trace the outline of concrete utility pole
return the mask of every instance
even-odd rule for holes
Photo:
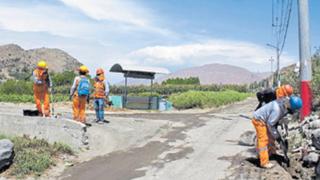
[[[312,73],[311,64],[312,66],[311,57],[311,51],[309,41],[309,19],[308,0],[298,0],[298,8],[299,30],[299,40],[300,62],[300,73],[301,87],[300,85],[301,97],[303,102],[303,106],[301,112],[301,120],[302,120],[311,113],[312,97],[312,91],[311,87]]]
[[[275,46],[270,44],[266,44],[266,45],[275,49],[276,51],[276,62],[277,60],[276,64],[277,62],[276,71],[276,81],[274,81],[274,85],[275,87],[279,87],[281,86],[280,75],[280,50],[278,46]]]

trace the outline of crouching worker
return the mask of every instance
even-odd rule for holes
[[[42,60],[38,62],[37,67],[33,72],[33,84],[34,98],[37,110],[39,111],[39,116],[43,116],[44,115],[47,117],[51,116],[50,115],[50,101],[49,88],[51,88],[52,84],[49,76],[48,71],[47,65],[45,61]],[[42,107],[42,101],[43,103],[43,110]]]
[[[275,89],[271,88],[267,88],[261,91],[257,92],[256,96],[259,102],[258,106],[256,107],[256,111],[257,110],[263,106],[263,105],[268,103],[274,100],[279,99],[284,97],[288,97],[292,95],[293,93],[293,88],[291,85],[287,84],[285,85],[283,85]]]
[[[302,106],[302,99],[296,96],[292,96],[289,98],[284,98],[273,101],[265,105],[256,111],[254,113],[254,117],[252,122],[256,130],[257,138],[257,147],[256,147],[260,160],[260,167],[269,169],[275,166],[269,162],[269,153],[271,153],[273,147],[272,146],[274,140],[280,143],[283,141],[276,127],[282,122],[279,121],[289,113],[292,114],[297,110],[299,110]]]
[[[107,96],[109,92],[109,89],[106,83],[105,84],[105,79],[104,70],[100,68],[96,70],[96,76],[94,80],[94,106],[96,113],[96,121],[98,124],[102,124],[105,122],[109,122],[104,120],[104,111],[105,103]]]
[[[86,120],[85,110],[86,108],[86,103],[89,103],[90,89],[91,87],[89,79],[88,80],[87,75],[89,72],[88,68],[86,66],[82,65],[79,69],[79,76],[75,77],[73,84],[70,91],[70,101],[72,98],[73,102],[73,119],[87,125]]]

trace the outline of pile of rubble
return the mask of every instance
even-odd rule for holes
[[[320,165],[319,161],[320,153],[320,119],[318,115],[313,114],[305,119],[302,123],[295,121],[291,120],[288,124],[288,135],[285,137],[288,141],[289,147],[288,155],[291,161],[291,165],[288,169],[289,173],[291,174],[293,178],[306,179],[311,179],[316,177],[316,176],[320,177]]]

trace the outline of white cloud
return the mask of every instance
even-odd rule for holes
[[[90,26],[90,23],[78,20],[72,17],[70,13],[63,11],[60,7],[43,5],[39,5],[35,6],[28,6],[24,7],[18,6],[0,6],[0,24],[1,28],[14,31],[20,32],[24,32],[28,31],[31,32],[35,32],[39,31],[48,32],[52,34],[64,36],[78,36],[82,35],[87,31]]]
[[[94,19],[101,20],[111,20],[131,24],[139,26],[145,26],[151,22],[146,18],[150,15],[145,12],[145,10],[137,6],[130,1],[122,0],[121,1],[117,0],[60,0],[67,5],[74,7],[82,11],[90,17]]]
[[[168,67],[173,66],[196,66],[211,63],[219,63],[235,65],[243,67],[253,71],[268,71],[270,66],[268,59],[275,54],[273,50],[259,45],[247,42],[222,40],[218,39],[204,42],[205,43],[195,43],[173,46],[158,46],[146,47],[132,52],[127,56],[134,60],[141,61],[146,64],[159,65]],[[294,62],[293,58],[284,54],[281,59],[281,65],[287,65]]]
[[[65,4],[38,3],[30,5],[26,4],[23,7],[21,4],[12,2],[0,3],[0,28],[20,32],[47,32],[54,35],[84,38],[98,38],[98,35],[115,33],[113,34],[146,33],[144,32],[166,35],[174,35],[171,31],[154,25],[157,18],[152,15],[148,10],[140,5],[134,4],[130,1],[106,0],[60,0]],[[91,17],[91,19],[86,17],[86,16]]]
[[[156,18],[149,10],[140,5],[136,4],[132,1],[128,0],[59,0],[68,6],[75,8],[81,11],[88,16],[96,20],[106,20],[118,23],[122,23],[128,25],[138,28],[141,30],[151,31],[152,32],[167,35],[172,33],[170,30],[153,25]]]

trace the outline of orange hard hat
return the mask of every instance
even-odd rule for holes
[[[291,85],[287,84],[283,86],[283,89],[287,95],[287,96],[291,96],[293,93],[293,87]]]
[[[96,71],[96,73],[97,75],[102,74],[104,74],[104,70],[102,68],[98,68]]]

